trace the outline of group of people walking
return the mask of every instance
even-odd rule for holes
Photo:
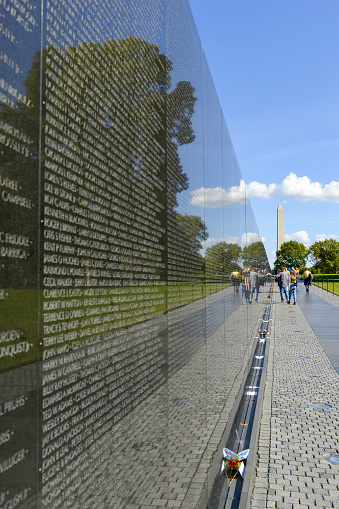
[[[251,304],[254,296],[255,301],[258,302],[258,295],[260,286],[266,281],[267,277],[273,275],[265,272],[259,272],[255,266],[251,268],[245,268],[241,277],[239,272],[231,274],[231,279],[235,291],[238,291],[240,286],[240,277],[242,284],[242,304],[245,298],[245,302]],[[284,296],[287,303],[290,304],[293,296],[293,304],[296,305],[297,299],[297,290],[299,282],[299,271],[297,267],[293,267],[289,272],[285,266],[275,272],[275,280],[278,284],[280,290],[281,302],[284,302]],[[304,270],[304,285],[308,293],[313,277],[311,272],[307,269]]]
[[[289,273],[286,267],[282,267],[281,271],[276,273],[275,279],[278,283],[280,290],[281,302],[284,302],[284,295],[287,303],[290,304],[293,296],[293,304],[296,305],[297,299],[296,295],[299,282],[299,271],[297,267],[292,268]],[[305,269],[304,274],[304,285],[308,293],[313,277],[311,273],[308,269]]]

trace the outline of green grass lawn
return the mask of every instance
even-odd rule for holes
[[[0,372],[15,368],[36,361],[38,354],[40,359],[46,359],[62,352],[62,348],[70,347],[74,341],[84,341],[89,338],[132,326],[203,298],[231,285],[224,282],[202,283],[186,283],[171,285],[133,286],[102,288],[78,288],[75,296],[54,297],[52,292],[40,291],[40,302],[37,301],[37,291],[29,289],[5,290],[5,298],[0,301],[2,321],[0,335]]]
[[[327,282],[326,278],[324,281],[312,281],[312,285],[318,286],[319,287],[334,294],[339,295],[339,281],[328,280]]]

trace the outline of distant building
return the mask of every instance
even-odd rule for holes
[[[277,250],[280,250],[281,246],[281,245],[284,241],[284,228],[283,213],[283,209],[281,204],[279,204],[277,211]]]

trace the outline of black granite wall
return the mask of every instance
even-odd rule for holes
[[[123,460],[114,453],[114,443],[122,443],[125,435],[115,431],[118,424],[128,427],[133,415],[151,399],[157,429],[170,440],[168,403],[181,395],[181,389],[170,383],[174,375],[205,350],[207,340],[241,304],[241,290],[228,299],[231,272],[240,271],[250,262],[267,269],[267,259],[245,190],[232,145],[188,4],[183,0],[45,0],[0,0],[0,41],[0,314],[0,508],[61,508],[126,507],[116,500],[118,488],[102,481],[109,466]],[[208,406],[209,390],[198,395],[205,403],[205,423],[209,422]],[[207,375],[207,365],[195,367],[199,375]],[[231,362],[234,346],[227,351],[227,363]],[[248,318],[245,307],[241,317],[245,325]],[[214,292],[217,300],[208,300]],[[125,492],[126,501],[133,495]]]

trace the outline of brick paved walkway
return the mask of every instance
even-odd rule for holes
[[[188,362],[168,380],[164,386],[115,427],[111,434],[111,440],[105,436],[105,453],[114,458],[119,458],[109,468],[103,481],[105,490],[108,484],[112,488],[107,505],[101,496],[102,486],[86,504],[72,509],[92,509],[99,500],[103,509],[132,509],[169,508],[194,509],[206,507],[203,501],[207,494],[207,483],[215,481],[211,477],[211,467],[215,461],[219,469],[224,445],[223,434],[241,385],[254,342],[255,330],[262,315],[267,293],[261,293],[259,299],[259,304],[243,305],[233,312],[208,339],[206,345],[194,354]],[[148,453],[133,451],[133,445],[139,443],[154,443],[158,448]],[[207,298],[207,304],[219,299],[230,291],[229,289]],[[189,306],[175,312],[188,314]],[[200,302],[191,305],[191,310],[205,304]],[[207,318],[206,324],[214,321],[213,317]]]
[[[266,381],[260,427],[257,465],[250,505],[251,509],[307,509],[315,507],[324,509],[339,508],[339,465],[332,465],[323,458],[327,454],[339,454],[338,439],[339,387],[339,376],[332,365],[298,305],[289,305],[282,303],[275,287]],[[339,297],[326,296],[335,307],[339,307]],[[312,404],[326,404],[331,407],[327,409],[313,409]],[[322,290],[316,289],[315,293],[319,296],[325,294]]]

